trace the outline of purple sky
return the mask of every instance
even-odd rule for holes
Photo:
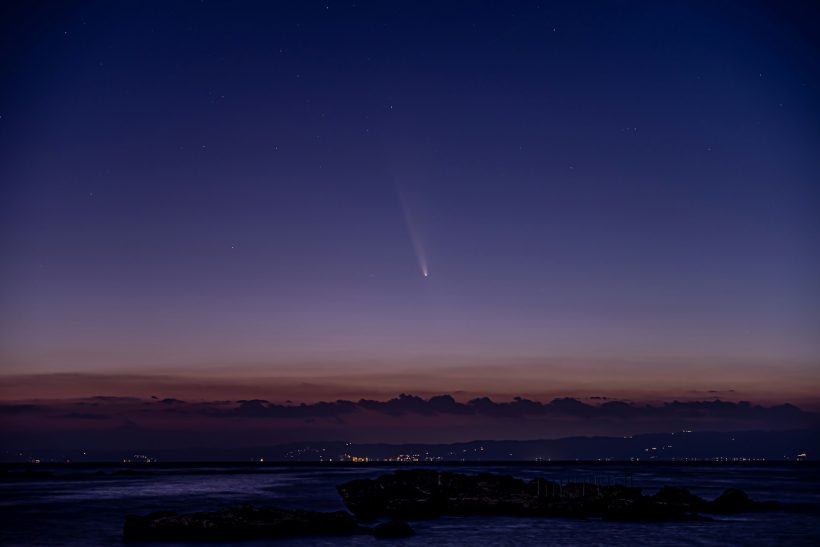
[[[820,407],[820,155],[820,55],[817,8],[797,2],[554,2],[535,3],[299,2],[173,2],[7,3],[0,20],[0,399],[62,401],[101,395],[210,401],[259,398],[279,402],[454,394],[460,402],[486,395],[499,399],[604,396],[654,404],[715,398]]]

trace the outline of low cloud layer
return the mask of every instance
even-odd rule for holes
[[[584,401],[574,398],[559,398],[543,402],[518,397],[501,403],[484,396],[460,402],[450,395],[440,395],[427,398],[403,394],[387,400],[360,399],[303,404],[270,402],[263,399],[195,401],[155,397],[148,399],[103,396],[71,400],[30,401],[0,404],[0,421],[4,448],[15,449],[36,446],[62,447],[103,446],[113,448],[129,442],[145,446],[240,444],[261,444],[313,440],[347,440],[361,442],[448,442],[478,439],[523,439],[552,438],[571,435],[621,435],[688,430],[781,430],[817,427],[820,423],[818,415],[789,404],[766,406],[743,402],[729,402],[718,400],[639,404],[597,397]]]
[[[496,402],[487,397],[476,398],[463,403],[456,401],[451,395],[440,395],[426,399],[404,394],[386,401],[362,399],[356,402],[344,400],[297,405],[274,404],[264,400],[239,400],[235,408],[226,409],[221,404],[219,409],[211,409],[210,414],[216,416],[238,416],[276,418],[306,418],[342,416],[369,411],[395,417],[412,415],[421,416],[451,415],[514,419],[540,417],[617,420],[651,420],[676,418],[686,420],[716,422],[723,420],[747,420],[760,423],[793,423],[813,420],[815,416],[789,404],[767,407],[744,402],[737,403],[720,401],[672,402],[658,406],[646,405],[636,405],[621,401],[610,401],[599,404],[589,404],[574,398],[560,398],[544,403],[518,397],[509,402]]]

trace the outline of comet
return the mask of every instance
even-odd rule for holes
[[[421,274],[426,279],[429,275],[428,265],[425,252],[416,225],[412,219],[406,198],[397,184],[397,191],[407,229],[416,257]]]

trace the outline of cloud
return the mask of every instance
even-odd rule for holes
[[[103,414],[83,413],[74,412],[70,412],[57,417],[61,417],[67,419],[92,420],[107,420],[111,417]]]
[[[39,406],[32,404],[0,404],[0,415],[27,414],[38,412],[41,408]]]
[[[616,400],[596,401],[592,404],[570,397],[557,398],[546,402],[520,397],[505,402],[482,396],[461,402],[448,393],[427,398],[406,394],[385,400],[366,399],[281,404],[262,399],[187,401],[172,399],[120,397],[99,397],[77,400],[58,400],[0,404],[0,445],[21,447],[152,446],[206,446],[217,445],[252,446],[264,442],[287,442],[342,439],[358,442],[450,442],[480,439],[513,440],[554,438],[566,436],[616,436],[688,430],[706,431],[783,430],[820,428],[819,416],[790,404],[766,406],[745,402],[709,401],[674,401],[656,404],[640,404]]]
[[[790,404],[770,406],[755,405],[747,401],[735,402],[717,400],[701,401],[673,401],[657,405],[641,404],[612,400],[596,404],[589,404],[571,397],[557,398],[545,403],[520,397],[504,402],[497,402],[488,397],[481,397],[462,402],[447,394],[434,396],[427,399],[412,395],[402,394],[397,397],[382,401],[367,399],[294,404],[278,404],[262,399],[230,401],[190,402],[171,398],[146,400],[128,397],[111,397],[97,396],[81,400],[41,402],[37,404],[0,404],[0,415],[24,415],[57,413],[64,408],[63,417],[107,416],[132,413],[153,414],[170,411],[213,418],[292,419],[338,417],[356,414],[376,414],[391,417],[420,417],[455,416],[500,419],[520,419],[543,418],[589,420],[683,419],[716,421],[724,420],[773,421],[803,423],[817,420],[817,415]],[[81,414],[69,408],[80,407],[86,409]]]
[[[238,401],[238,406],[233,409],[223,409],[209,413],[215,416],[225,416],[232,417],[237,416],[246,417],[279,418],[300,418],[333,417],[357,411],[355,403],[349,401],[321,402],[312,404],[284,405],[273,404],[263,400],[255,399]]]

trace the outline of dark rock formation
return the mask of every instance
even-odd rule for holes
[[[143,516],[127,515],[123,532],[125,541],[213,541],[234,542],[244,540],[304,536],[370,534],[380,538],[398,538],[414,535],[414,531],[403,519],[432,518],[442,516],[487,515],[593,518],[624,521],[671,521],[712,520],[706,514],[723,514],[778,509],[777,503],[752,501],[743,490],[729,489],[713,501],[707,501],[683,488],[665,487],[652,496],[643,495],[640,489],[623,486],[580,483],[561,484],[541,479],[526,481],[511,476],[486,473],[473,475],[427,470],[400,470],[374,478],[350,481],[336,487],[351,514],[343,511],[319,512],[243,506],[217,511],[181,515],[173,512],[158,512]],[[372,528],[361,526],[359,522],[386,518],[393,519]]]
[[[345,511],[329,512],[319,512],[241,506],[214,512],[202,512],[182,515],[172,512],[156,512],[145,516],[127,515],[122,536],[125,541],[235,541],[299,536],[340,535],[371,533],[370,529],[359,526],[351,515]]]
[[[373,529],[374,536],[378,538],[395,538],[408,537],[416,534],[411,526],[404,521],[396,520],[392,520],[387,522],[379,524]]]
[[[509,476],[490,474],[468,475],[428,470],[401,470],[372,479],[355,480],[336,487],[348,509],[360,519],[365,521],[383,517],[407,519],[429,518],[447,515],[494,515],[592,517],[614,520],[639,521],[711,520],[699,513],[725,513],[776,508],[776,504],[753,502],[741,491],[728,490],[714,502],[708,502],[684,489],[666,487],[653,496],[643,496],[640,489],[616,485],[603,486],[589,483],[560,484],[542,479],[526,481]]]
[[[698,506],[704,502],[701,498],[691,493],[688,489],[676,487],[665,486],[652,497],[653,501],[677,507],[689,508]]]
[[[752,500],[744,491],[734,488],[728,488],[720,496],[711,502],[707,503],[703,511],[719,514],[732,514],[744,512],[761,511],[769,511],[778,509],[779,503],[771,501],[761,502]]]

